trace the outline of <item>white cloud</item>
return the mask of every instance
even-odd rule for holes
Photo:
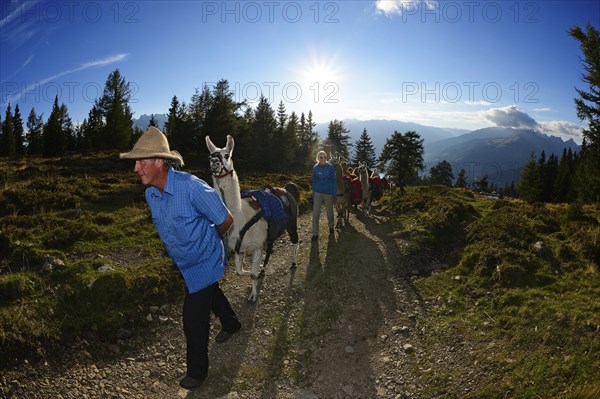
[[[32,84],[31,84],[22,91],[11,96],[7,100],[8,103],[12,102],[23,94],[27,93],[49,82],[57,79],[64,76],[84,70],[91,68],[109,65],[118,62],[122,61],[129,55],[123,53],[107,57],[103,59],[98,60],[89,62],[85,62],[76,68],[65,70],[49,77],[40,80]]]
[[[428,8],[426,9],[437,10],[440,4],[436,1],[428,0],[375,0],[375,7],[377,12],[385,14],[386,16],[393,15],[401,15],[405,12],[413,13],[418,10],[421,5],[424,5]]]
[[[547,107],[545,108],[541,108],[533,109],[532,112],[552,112],[552,109]]]
[[[491,122],[498,127],[525,128],[534,129],[538,127],[537,121],[524,112],[520,111],[516,105],[512,105],[501,108],[490,108],[484,115],[485,119]]]
[[[554,135],[558,135],[562,137],[572,138],[580,143],[582,138],[582,133],[583,127],[571,122],[565,121],[539,121],[538,124],[539,127],[542,132]]]
[[[464,101],[465,105],[474,106],[490,106],[492,103],[485,101],[481,100],[483,101]]]
[[[17,17],[20,16],[26,11],[30,8],[34,6],[38,1],[25,1],[24,3],[17,7],[5,17],[1,20],[0,21],[0,28],[2,28],[13,20]],[[10,8],[9,6],[8,9]],[[6,11],[8,10],[3,10]]]

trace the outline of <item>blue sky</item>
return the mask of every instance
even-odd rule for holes
[[[255,104],[262,92],[271,102],[274,110],[282,100],[288,113],[312,111],[316,122],[327,122],[333,119],[395,119],[433,126],[473,129],[489,126],[535,127],[543,132],[579,140],[582,123],[578,120],[573,102],[575,87],[583,88],[579,43],[566,34],[570,27],[590,22],[600,30],[600,5],[594,1],[326,1],[0,1],[0,112],[3,120],[7,104],[18,104],[25,120],[32,106],[47,119],[55,94],[66,105],[75,124],[85,119],[95,99],[100,95],[109,74],[117,67],[133,89],[131,106],[136,118],[143,114],[167,113],[173,94],[187,103],[196,89],[227,78],[237,98]]]

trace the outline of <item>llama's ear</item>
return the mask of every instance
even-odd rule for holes
[[[207,135],[205,138],[207,147],[210,153],[212,154],[212,153],[216,152],[217,148],[216,147],[212,142],[210,139],[211,138]]]
[[[232,136],[231,135],[227,135],[227,144],[226,148],[229,154],[231,155],[233,151],[234,145],[234,140]]]

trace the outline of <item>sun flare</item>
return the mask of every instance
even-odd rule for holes
[[[333,60],[320,59],[320,60],[313,59],[303,68],[302,75],[304,81],[309,84],[313,84],[317,83],[321,85],[324,85],[328,83],[338,83],[341,78],[339,70],[336,67]]]

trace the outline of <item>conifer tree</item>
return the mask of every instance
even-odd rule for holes
[[[376,165],[376,160],[375,149],[373,145],[370,137],[365,127],[362,133],[355,145],[354,155],[352,159],[352,164],[357,164],[360,162],[366,162],[368,168],[373,169]]]
[[[547,202],[554,202],[556,199],[555,183],[557,179],[558,174],[559,162],[557,157],[553,152],[548,158],[545,164],[544,168],[541,169],[542,183],[542,201]]]
[[[273,168],[278,171],[284,170],[290,163],[293,150],[289,139],[286,135],[286,125],[288,117],[286,111],[283,101],[280,101],[276,115],[276,128],[273,135],[272,145],[274,150],[279,153],[273,160]]]
[[[196,88],[194,93],[191,98],[188,108],[188,115],[189,127],[191,130],[195,147],[200,148],[204,146],[204,135],[203,133],[205,120],[212,103],[212,95],[208,86],[205,84],[201,92]],[[209,135],[212,133],[208,132],[205,134]]]
[[[249,150],[248,159],[252,169],[268,171],[275,171],[279,165],[277,163],[277,158],[281,149],[275,146],[281,146],[280,142],[271,144],[276,137],[277,123],[275,113],[270,104],[265,96],[261,95],[260,99],[255,111],[252,132],[252,142],[256,144]]]
[[[314,164],[316,154],[318,150],[317,146],[319,139],[318,132],[314,131],[316,124],[312,118],[312,111],[309,110],[307,119],[302,111],[300,121],[300,134],[299,143],[304,155],[304,166],[309,170]]]
[[[15,141],[15,155],[19,156],[23,156],[25,153],[25,134],[24,130],[23,121],[18,104],[16,103],[13,118],[13,130]]]
[[[345,128],[343,121],[337,120],[338,119],[329,122],[327,136],[325,141],[324,150],[329,154],[338,154],[342,159],[349,160],[349,155],[350,139],[349,130]]]
[[[118,68],[114,70],[107,78],[102,96],[98,102],[98,106],[102,113],[104,124],[102,135],[102,140],[96,144],[101,147],[96,149],[115,149],[121,151],[129,149],[132,144],[132,137],[133,113],[129,105],[131,98],[131,90],[130,85],[122,76]]]
[[[467,180],[466,171],[465,169],[461,169],[459,172],[458,176],[457,174],[457,179],[455,183],[455,187],[462,188],[466,188],[468,183]]]
[[[154,127],[159,128],[158,123],[158,122],[155,117],[155,114],[151,114],[150,119],[148,124],[148,128],[150,127]]]
[[[444,161],[439,162],[430,169],[430,184],[436,184],[448,186],[452,186],[452,184],[454,177],[452,170],[452,166],[446,160],[442,160]]]
[[[96,101],[88,113],[88,118],[85,118],[80,129],[81,131],[82,139],[81,148],[85,150],[97,150],[106,149],[107,147],[105,143],[103,143],[103,136],[105,128],[105,124],[102,110],[97,101]]]
[[[26,124],[27,129],[26,140],[27,141],[26,154],[30,156],[41,155],[43,152],[43,139],[42,137],[44,125],[42,116],[37,116],[35,109],[36,108],[32,108],[29,114]]]
[[[408,184],[415,182],[418,178],[418,171],[424,169],[423,152],[423,139],[414,131],[409,131],[404,134],[394,131],[391,137],[387,139],[379,158],[379,162],[381,169],[387,171],[387,174],[396,180],[401,190]]]
[[[73,151],[77,149],[76,143],[75,130],[72,120],[69,115],[66,105],[62,103],[59,110],[60,112],[60,122],[61,130],[66,140],[67,145],[66,149],[69,151]]]
[[[187,116],[184,103],[180,103],[177,96],[173,96],[169,110],[168,117],[164,127],[164,134],[168,137],[170,146],[174,149],[181,151],[184,149],[187,151],[194,150],[193,134],[189,128],[188,129]]]
[[[16,155],[16,139],[14,129],[12,110],[10,103],[7,106],[4,120],[2,124],[2,134],[0,144],[1,146],[0,151],[0,155],[5,156],[11,158]]]
[[[536,160],[535,153],[532,152],[528,161],[524,166],[520,176],[520,180],[517,186],[519,197],[529,202],[535,202],[540,201],[542,196],[543,186],[539,163]]]
[[[288,118],[284,134],[287,140],[289,140],[290,156],[290,165],[292,169],[296,169],[301,167],[303,163],[303,152],[298,139],[300,135],[300,122],[298,117],[296,113],[292,112]]]
[[[64,155],[66,151],[68,142],[66,134],[63,131],[63,118],[61,108],[58,103],[58,96],[56,96],[53,105],[51,112],[45,125],[43,131],[43,155],[47,157],[58,156]]]
[[[480,192],[487,193],[490,189],[489,184],[489,180],[488,175],[483,175],[483,176],[478,179],[480,180],[475,181],[474,184],[475,188]]]
[[[582,75],[582,81],[588,86],[588,90],[576,89],[579,97],[574,99],[578,117],[583,121],[587,121],[589,126],[583,130],[586,146],[586,151],[581,150],[579,167],[576,174],[577,188],[580,199],[584,201],[600,201],[600,33],[591,23],[587,23],[585,31],[577,25],[570,29],[569,35],[579,41],[583,56],[582,60],[584,71]]]
[[[572,180],[574,169],[572,152],[570,148],[568,150],[565,148],[559,162],[558,170],[555,183],[555,202],[569,202],[573,199],[572,190]]]
[[[204,121],[203,134],[210,136],[212,141],[218,146],[225,146],[227,139],[227,135],[232,135],[234,138],[238,134],[241,120],[237,113],[245,103],[241,102],[236,102],[234,98],[235,93],[230,90],[228,81],[224,79],[218,81],[213,90],[209,107]],[[236,153],[241,154],[245,153],[245,142],[236,140]],[[256,143],[251,143],[251,145],[256,145]]]

